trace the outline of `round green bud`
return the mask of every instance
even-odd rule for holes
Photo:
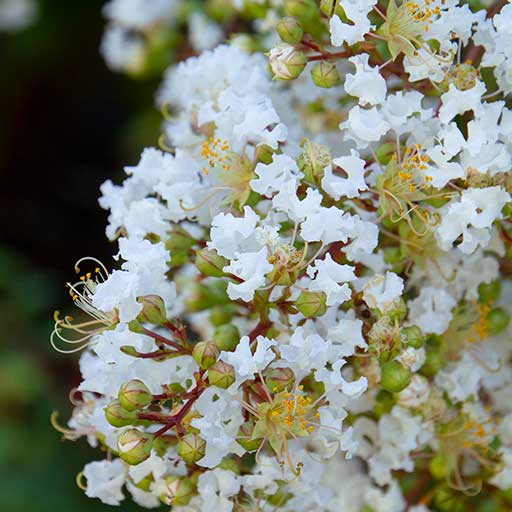
[[[201,369],[206,370],[212,366],[216,361],[220,353],[219,347],[215,343],[208,341],[203,341],[196,344],[193,349],[192,355],[196,362],[197,362]]]
[[[189,310],[193,312],[203,311],[209,309],[215,305],[221,305],[229,303],[229,298],[226,293],[227,283],[220,279],[215,280],[206,284],[197,282],[196,282],[190,287],[190,291],[185,300],[186,305]]]
[[[440,480],[444,480],[448,476],[447,471],[448,470],[447,461],[445,455],[441,453],[437,453],[429,462],[429,469],[431,474],[435,479]]]
[[[508,219],[512,217],[512,202],[509,202],[505,204],[501,211],[502,214],[505,219]]]
[[[126,462],[131,465],[137,465],[149,458],[153,443],[153,437],[151,434],[143,433],[134,428],[131,428],[122,432],[117,438],[118,452],[119,456]]]
[[[104,409],[105,416],[107,420],[112,426],[117,427],[122,427],[126,426],[131,425],[136,421],[137,417],[135,412],[128,411],[124,409],[118,400],[114,400],[107,405]]]
[[[144,408],[152,402],[153,396],[147,386],[141,381],[137,379],[134,379],[122,385],[118,394],[118,399],[122,407],[128,411],[133,411]]]
[[[225,258],[221,256],[213,249],[204,248],[196,252],[195,264],[198,269],[203,275],[211,277],[220,277],[224,276],[223,268],[228,265],[229,261]]]
[[[276,150],[270,146],[266,144],[259,144],[255,150],[255,154],[254,159],[267,165],[273,162],[273,156]]]
[[[298,298],[295,303],[296,308],[307,318],[321,316],[325,313],[327,309],[326,304],[326,296],[324,292],[319,292],[303,291]]]
[[[425,361],[423,365],[420,370],[420,373],[427,377],[431,377],[437,374],[446,364],[446,360],[445,356],[443,352],[440,348],[436,348],[432,347],[427,350],[426,355]]]
[[[506,310],[500,307],[494,309],[489,312],[486,319],[487,321],[488,329],[490,334],[494,335],[498,334],[502,332],[508,327],[510,320],[510,314]]]
[[[220,360],[211,367],[208,371],[208,379],[210,384],[217,387],[224,389],[228,388],[235,382],[236,378],[235,374],[235,370],[233,366]]]
[[[213,326],[220,326],[229,323],[232,319],[234,315],[234,308],[227,306],[213,306],[210,312],[210,320]]]
[[[313,81],[316,86],[323,88],[330,88],[340,84],[340,76],[337,68],[336,63],[331,62],[327,61],[321,61],[313,66],[311,70],[311,76]]]
[[[317,6],[313,0],[285,0],[285,12],[286,16],[292,17],[302,21],[307,21],[311,19],[315,14],[317,10]]]
[[[292,44],[299,43],[302,38],[304,33],[301,24],[295,19],[291,17],[285,17],[278,23],[277,27],[277,31],[280,37],[284,42]]]
[[[381,363],[381,385],[383,389],[391,393],[398,393],[408,386],[411,380],[411,370],[395,360]]]
[[[286,43],[282,43],[274,48],[272,48],[268,55],[269,57],[269,62],[274,78],[281,80],[292,80],[300,76],[307,63],[307,58],[303,51],[298,50],[293,46]]]
[[[138,297],[137,301],[142,304],[142,309],[137,318],[140,322],[146,322],[155,325],[163,325],[167,320],[167,314],[164,300],[160,297],[156,295],[148,295],[146,296]]]
[[[386,311],[386,315],[394,322],[396,320],[400,322],[404,320],[407,316],[408,310],[407,306],[404,300],[400,296],[400,298],[394,300],[389,310]]]
[[[190,464],[194,464],[200,460],[205,456],[206,447],[206,443],[197,433],[189,433],[180,439],[177,446],[178,455],[186,462]]]
[[[453,490],[446,486],[444,486],[435,490],[433,498],[433,502],[436,508],[440,512],[465,512],[466,508],[463,501],[461,499],[459,494],[454,492]]]
[[[395,404],[395,400],[393,394],[383,389],[378,391],[376,398],[376,403],[374,409],[374,411],[378,418],[386,414],[390,413],[391,409]]]
[[[495,280],[488,283],[481,283],[478,287],[479,300],[483,303],[490,304],[496,301],[499,297],[501,293],[501,284],[499,280]]]
[[[216,328],[213,335],[213,340],[220,350],[227,351],[231,351],[235,349],[238,344],[240,340],[240,333],[238,329],[235,325],[231,324],[225,324]]]
[[[260,447],[263,440],[262,438],[253,438],[253,434],[255,425],[253,421],[247,421],[240,426],[237,436],[237,443],[241,445],[246,451],[251,452],[256,451]]]
[[[420,328],[414,325],[412,326],[402,328],[402,333],[405,339],[405,342],[410,346],[416,349],[420,348],[424,342],[424,336]]]
[[[179,226],[175,226],[170,234],[170,235],[165,244],[166,249],[172,253],[174,251],[188,251],[197,241],[185,230]]]
[[[196,486],[190,477],[167,476],[165,479],[165,484],[159,497],[162,502],[167,505],[180,506],[187,505],[195,493],[196,491]]]
[[[264,371],[264,377],[265,383],[268,389],[273,393],[278,393],[285,390],[292,388],[295,381],[295,376],[293,371],[290,368],[285,367],[281,368],[274,368]]]

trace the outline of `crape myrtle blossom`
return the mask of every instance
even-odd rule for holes
[[[107,180],[101,187],[100,207],[108,211],[107,237],[117,246],[109,266],[87,256],[76,264],[77,278],[66,284],[79,315],[56,315],[50,342],[60,352],[82,351],[79,363],[82,380],[70,396],[75,408],[67,425],[51,422],[68,440],[82,438],[109,454],[86,465],[76,480],[88,496],[114,507],[129,498],[142,508],[170,507],[177,511],[402,512],[482,510],[510,511],[512,480],[511,360],[512,148],[509,59],[511,10],[509,4],[438,0],[312,2],[304,0],[250,4],[243,2],[206,2],[183,9],[176,0],[158,0],[143,10],[135,0],[111,0],[103,8],[110,25],[102,49],[115,68],[140,75],[156,70],[172,54],[184,59],[169,65],[156,98],[164,118],[158,146],[143,149],[140,160],[126,167],[122,183]]]

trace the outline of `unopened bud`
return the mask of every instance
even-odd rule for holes
[[[383,253],[384,261],[389,264],[394,265],[402,261],[404,259],[403,258],[400,247],[386,247],[383,249]]]
[[[381,364],[381,385],[383,389],[391,393],[398,393],[406,387],[408,386],[411,380],[411,370],[400,363],[400,362],[393,360]]]
[[[302,21],[307,21],[311,19],[314,15],[316,13],[317,7],[313,0],[285,0],[285,15],[296,18]]]
[[[410,346],[416,349],[420,348],[424,342],[424,336],[420,328],[414,325],[412,326],[406,327],[402,329],[402,333],[405,339],[405,342]]]
[[[269,53],[269,61],[274,77],[280,80],[291,80],[297,78],[303,71],[307,63],[307,59],[304,53],[293,46],[286,43],[283,43],[271,49]]]
[[[164,299],[156,295],[145,295],[137,298],[137,301],[142,304],[143,308],[137,318],[141,322],[146,322],[155,325],[163,325],[167,320],[167,316]]]
[[[160,491],[159,497],[162,502],[167,505],[180,506],[187,505],[195,493],[196,487],[193,481],[189,477],[167,476],[162,484],[157,487],[158,491]]]
[[[496,301],[499,297],[501,293],[501,284],[499,280],[495,280],[488,283],[481,283],[478,287],[478,291],[480,302],[487,304],[491,304]]]
[[[238,329],[235,325],[231,324],[225,324],[216,328],[213,335],[213,340],[221,351],[231,351],[235,349],[238,344],[240,340],[240,333]]]
[[[124,409],[118,400],[114,400],[107,405],[104,409],[105,416],[107,420],[112,426],[117,427],[122,427],[132,425],[137,418],[136,413]]]
[[[199,283],[194,283],[191,287],[190,291],[185,300],[188,309],[193,312],[203,311],[210,308],[215,305],[221,305],[229,303],[229,298],[226,292],[227,284],[223,280],[217,279],[207,284]]]
[[[165,248],[172,253],[174,251],[187,251],[197,242],[186,230],[179,226],[175,226],[165,244]]]
[[[198,434],[194,433],[189,433],[180,439],[177,446],[177,451],[181,458],[186,462],[190,464],[194,464],[205,456],[206,447],[206,443]]]
[[[394,300],[390,306],[386,311],[386,315],[394,322],[396,320],[400,322],[406,318],[408,310],[407,306],[404,300],[401,297]]]
[[[344,16],[344,11],[340,4],[339,0],[320,0],[320,10],[329,18],[336,14],[340,16]]]
[[[228,265],[229,261],[225,258],[221,256],[213,249],[204,248],[196,252],[195,264],[199,271],[204,275],[210,277],[220,277],[224,276],[223,268]]]
[[[295,19],[291,17],[288,17],[281,19],[277,26],[277,31],[282,41],[288,43],[292,44],[299,43],[303,36],[303,30],[301,24]]]
[[[122,407],[128,411],[133,411],[141,409],[150,404],[153,399],[153,396],[147,386],[141,381],[137,379],[134,379],[122,385],[117,396]]]
[[[508,327],[510,320],[510,316],[508,312],[503,308],[499,307],[494,309],[490,311],[486,318],[489,332],[490,334],[494,335],[498,334],[502,332]]]
[[[205,370],[211,367],[216,361],[220,353],[219,347],[215,343],[208,341],[204,341],[197,343],[194,347],[192,354],[193,357],[201,369]]]
[[[264,439],[260,438],[253,438],[254,429],[255,425],[253,421],[247,421],[240,426],[237,436],[237,442],[248,452],[252,452],[257,450],[261,445]]]
[[[326,61],[321,61],[313,66],[311,70],[311,76],[313,81],[316,86],[324,88],[330,88],[335,86],[340,83],[340,76],[336,64],[332,62]]]
[[[326,296],[324,292],[317,292],[303,291],[300,295],[295,303],[296,308],[307,318],[322,316],[327,310],[326,303]]]
[[[235,374],[235,370],[233,366],[220,360],[211,367],[208,371],[208,379],[210,384],[217,387],[224,389],[228,388],[235,382],[236,378]]]
[[[440,480],[444,480],[448,476],[447,471],[449,468],[448,462],[445,455],[441,453],[437,453],[431,460],[429,464],[429,469],[431,474],[435,479]]]
[[[136,465],[148,459],[151,453],[153,437],[151,434],[143,433],[134,428],[126,430],[119,435],[117,441],[119,456],[126,462],[131,465]]]
[[[268,370],[264,373],[264,377],[265,383],[268,389],[273,393],[278,393],[285,390],[292,388],[295,381],[295,376],[293,372],[290,368],[284,367],[282,368],[273,368]]]
[[[226,305],[228,306],[213,306],[210,312],[210,320],[213,325],[218,327],[222,325],[227,324],[231,321],[234,315],[235,310],[232,306]]]
[[[446,359],[444,353],[440,347],[429,347],[426,353],[426,358],[424,363],[420,369],[421,374],[427,377],[431,377],[437,374],[446,364]]]

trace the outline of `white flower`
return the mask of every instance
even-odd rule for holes
[[[107,460],[93,462],[86,464],[83,470],[83,474],[87,483],[85,494],[89,497],[94,498],[98,498],[104,503],[108,505],[118,506],[124,498],[122,488],[126,479],[126,471],[124,463],[119,459],[115,459],[111,461]]]
[[[346,0],[343,4],[343,9],[347,17],[352,23],[343,23],[338,15],[334,15],[330,21],[331,43],[335,46],[342,46],[345,41],[350,45],[364,40],[364,35],[370,31],[373,27],[370,22],[367,16],[376,3],[376,0]]]
[[[472,89],[462,90],[457,89],[453,83],[450,84],[447,92],[441,95],[441,100],[442,104],[439,110],[439,118],[443,123],[447,123],[453,119],[458,114],[462,114],[467,111],[470,110],[476,111],[480,105],[480,98],[485,92],[485,84],[479,80]]]
[[[358,148],[366,148],[369,142],[374,142],[378,141],[386,134],[390,127],[389,123],[385,120],[381,112],[375,107],[368,109],[363,109],[357,105],[349,111],[348,120],[340,124],[340,129],[345,130],[345,140],[352,140],[356,143]]]
[[[213,510],[220,512],[231,512],[233,509],[233,502],[229,499],[239,492],[241,484],[240,478],[232,472],[218,468],[200,475],[198,481],[198,491],[202,501],[201,512],[209,512]]]
[[[346,92],[352,96],[358,97],[360,105],[375,105],[383,102],[385,98],[387,89],[385,80],[379,72],[377,67],[372,68],[368,62],[369,54],[361,54],[347,59],[356,66],[356,70],[355,74],[347,74],[344,86]]]
[[[265,276],[274,268],[268,261],[268,251],[267,247],[263,247],[258,252],[248,253],[236,253],[230,264],[224,267],[222,271],[235,275],[244,281],[236,284],[230,281],[227,290],[228,296],[233,300],[241,299],[246,302],[252,301],[256,290],[264,285],[266,280]]]
[[[351,198],[359,196],[359,192],[369,189],[364,178],[366,162],[359,157],[359,153],[351,148],[350,156],[343,156],[333,159],[334,168],[340,168],[346,175],[346,177],[341,177],[334,174],[332,166],[327,166],[324,170],[324,176],[322,180],[322,188],[336,200],[343,196]]]
[[[251,349],[251,345],[248,335],[241,338],[234,352],[222,352],[220,358],[235,368],[237,376],[243,378],[243,380],[252,379],[254,375],[260,372],[264,369],[275,359],[275,355],[271,348],[277,344],[274,340],[270,340],[262,336],[258,336],[256,340],[256,349],[253,356]]]
[[[421,289],[419,296],[408,303],[409,313],[409,321],[413,324],[417,325],[423,332],[430,333],[441,334],[446,331],[453,316],[451,311],[456,304],[455,300],[449,293],[442,289],[426,286]]]
[[[370,279],[365,285],[363,289],[363,298],[370,308],[378,309],[384,313],[392,309],[395,300],[401,296],[404,287],[402,278],[396,274],[388,271],[385,275],[377,275]]]
[[[255,168],[255,172],[258,178],[251,181],[250,185],[253,190],[265,196],[270,196],[272,193],[280,191],[285,183],[292,181],[298,182],[302,175],[298,168],[294,159],[285,154],[274,154],[272,163],[268,164],[258,163]]]
[[[247,205],[244,209],[244,217],[235,217],[230,213],[226,214],[222,213],[217,214],[212,220],[212,225],[210,235],[212,240],[208,243],[208,247],[216,250],[220,255],[230,259],[234,257],[236,253],[253,247],[253,243],[252,238],[259,219],[256,213]]]
[[[491,237],[490,229],[494,221],[502,218],[501,210],[506,203],[510,201],[510,194],[498,186],[484,188],[463,190],[460,202],[451,202],[447,207],[440,223],[435,233],[440,247],[444,250],[449,250],[454,242],[462,235],[462,242],[457,246],[464,254],[469,254],[475,251],[478,246],[486,247]]]
[[[323,260],[318,259],[314,261],[314,264],[309,266],[307,270],[308,275],[314,280],[309,284],[308,289],[312,291],[322,291],[326,293],[327,297],[326,304],[329,306],[342,303],[351,298],[351,290],[347,283],[356,279],[354,272],[354,267],[347,265],[341,265],[333,261],[331,255],[327,254]],[[343,283],[342,285],[337,283]]]

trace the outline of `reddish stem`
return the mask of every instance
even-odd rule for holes
[[[251,344],[259,335],[262,335],[271,327],[272,323],[270,320],[260,320],[259,322],[254,329],[250,332],[248,336]]]
[[[162,336],[156,333],[145,328],[143,328],[143,333],[164,344],[170,346],[174,348],[178,351],[182,353],[190,353],[190,350],[184,347],[178,343]]]

